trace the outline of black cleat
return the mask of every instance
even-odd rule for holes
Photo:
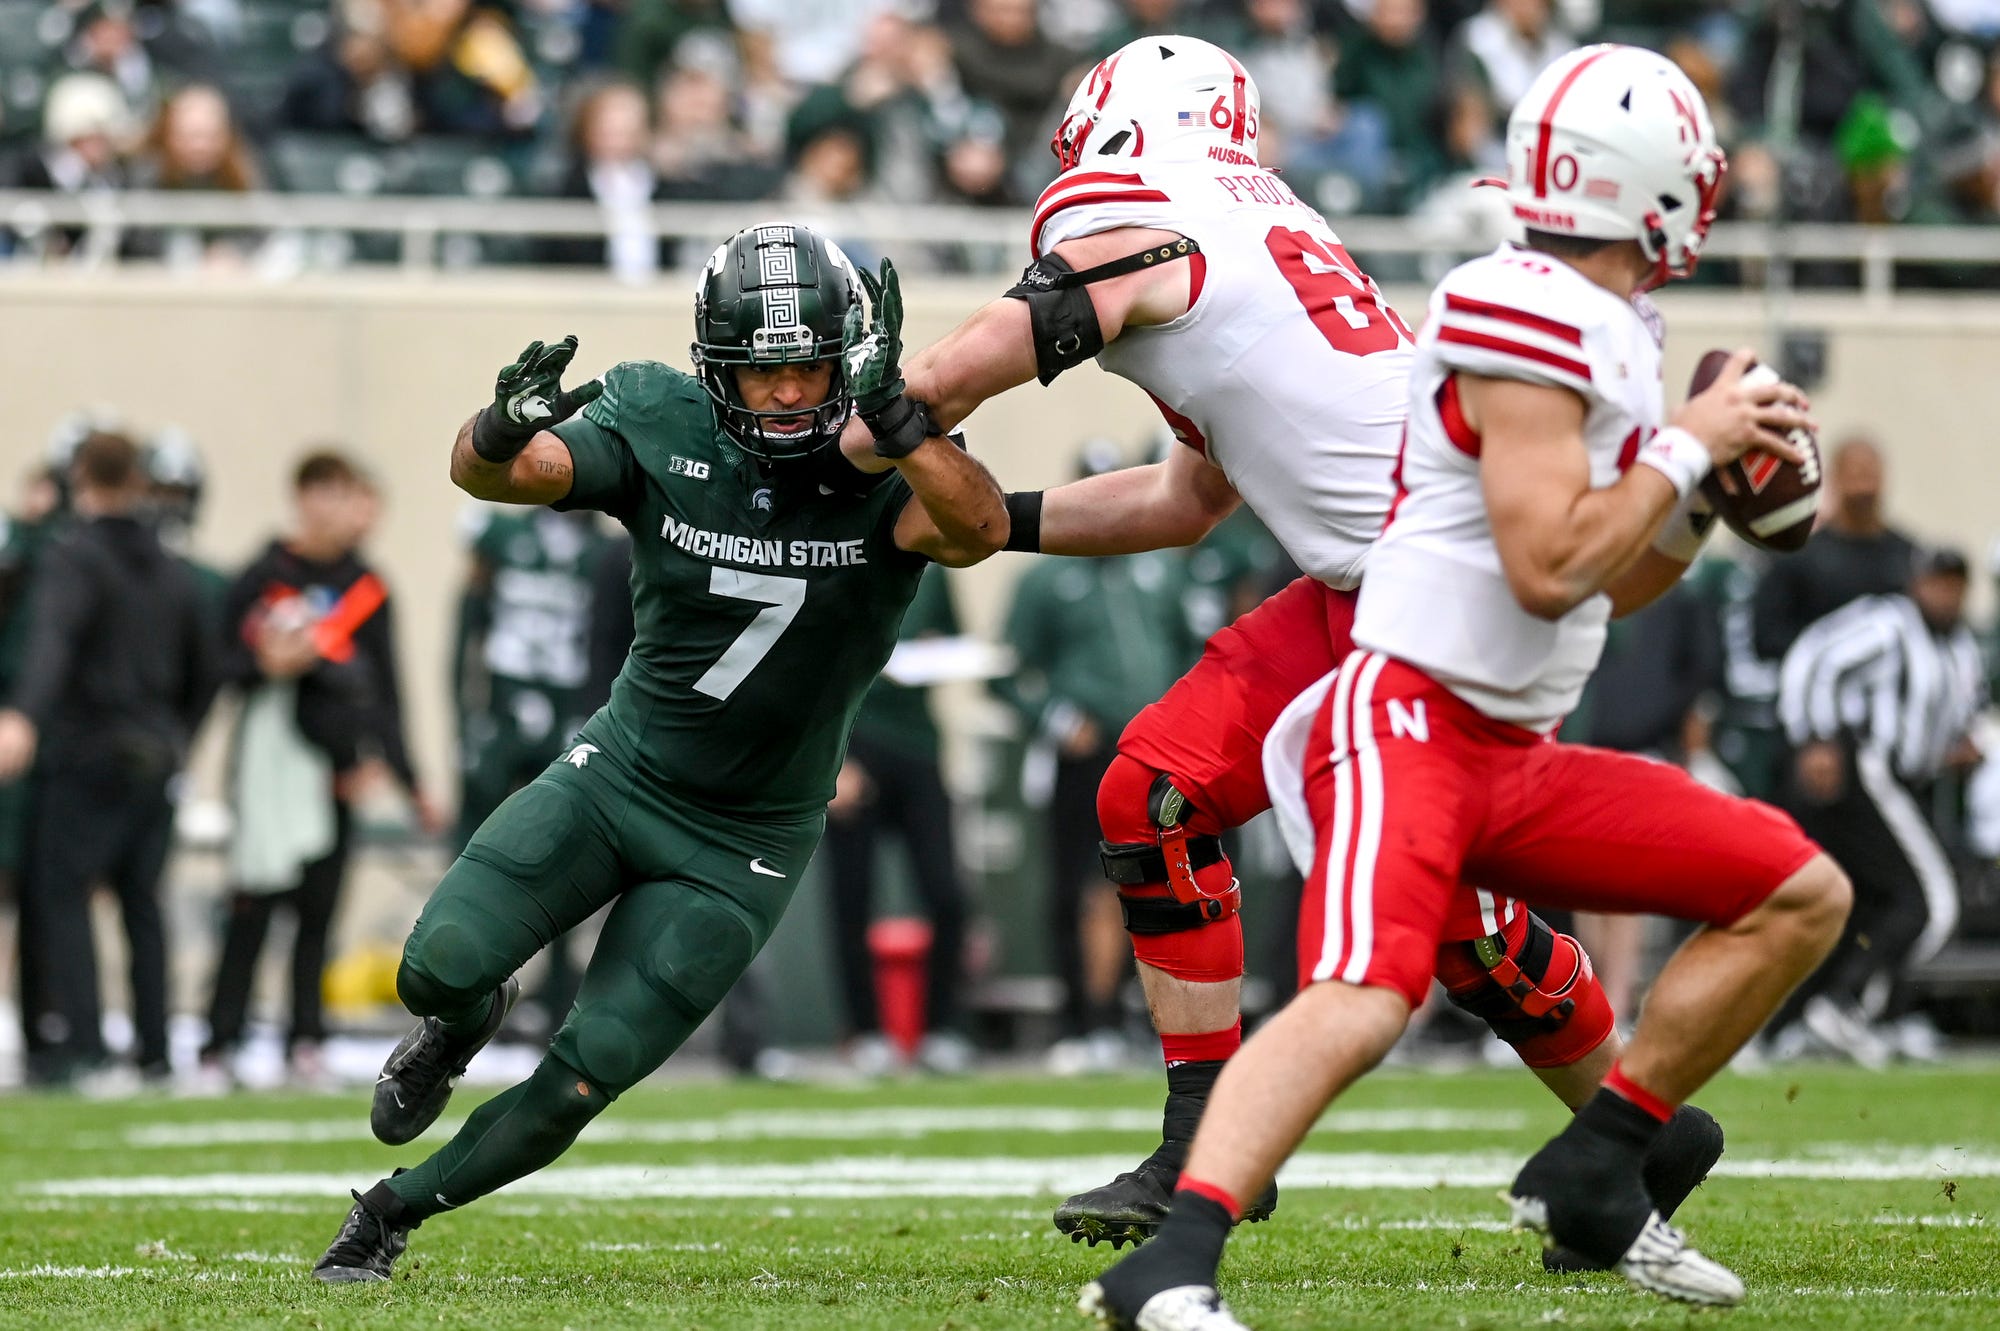
[[[1119,1175],[1107,1184],[1068,1198],[1054,1212],[1054,1226],[1074,1242],[1108,1242],[1117,1250],[1128,1242],[1138,1244],[1154,1236],[1165,1217],[1181,1171],[1162,1158],[1164,1146],[1135,1169]],[[1259,1223],[1271,1217],[1277,1204],[1277,1188],[1274,1182],[1246,1210],[1240,1222]]]
[[[473,1056],[494,1037],[522,992],[517,977],[509,976],[494,993],[488,1017],[474,1036],[453,1040],[436,1017],[425,1017],[395,1048],[377,1079],[371,1112],[371,1128],[376,1138],[386,1144],[399,1145],[412,1141],[437,1120]]]
[[[376,1212],[359,1192],[353,1192],[354,1204],[333,1242],[312,1270],[314,1278],[327,1283],[359,1283],[388,1281],[391,1277],[393,1263],[405,1250],[411,1226],[397,1223]]]
[[[1719,1124],[1705,1111],[1688,1103],[1679,1107],[1649,1148],[1643,1164],[1643,1177],[1647,1193],[1662,1219],[1670,1219],[1681,1204],[1704,1181],[1724,1151],[1724,1134]],[[1557,1274],[1608,1269],[1560,1245],[1542,1250],[1543,1269]]]

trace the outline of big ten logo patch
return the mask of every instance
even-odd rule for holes
[[[686,458],[681,456],[672,456],[669,463],[669,474],[685,475],[696,480],[707,480],[710,474],[710,466],[708,462]]]

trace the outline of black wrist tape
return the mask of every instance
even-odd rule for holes
[[[481,458],[491,463],[502,464],[510,462],[520,454],[536,433],[535,429],[514,426],[506,422],[490,407],[481,409],[475,419],[472,432],[472,447]]]
[[[899,393],[879,409],[863,413],[864,422],[874,436],[876,454],[886,458],[898,459],[910,456],[934,431],[928,411]]]
[[[1009,492],[1004,495],[1004,507],[1010,519],[1010,532],[1003,549],[1025,552],[1041,552],[1041,520],[1044,497],[1044,491]]]

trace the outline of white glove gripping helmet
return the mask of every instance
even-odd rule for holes
[[[1234,165],[1258,165],[1259,99],[1255,83],[1235,56],[1208,42],[1180,34],[1134,40],[1093,67],[1075,92],[1050,145],[1065,172],[1091,158],[1208,159]]]
[[[1507,196],[1516,219],[1532,230],[1582,238],[1637,241],[1656,268],[1647,286],[1692,273],[1714,214],[1726,164],[1702,95],[1675,64],[1657,53],[1630,46],[1603,44],[1578,49],[1544,69],[1511,113],[1507,134]]]

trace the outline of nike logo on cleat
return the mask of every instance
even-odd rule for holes
[[[761,856],[750,859],[749,866],[752,872],[761,875],[784,879],[787,875],[763,863]]]

